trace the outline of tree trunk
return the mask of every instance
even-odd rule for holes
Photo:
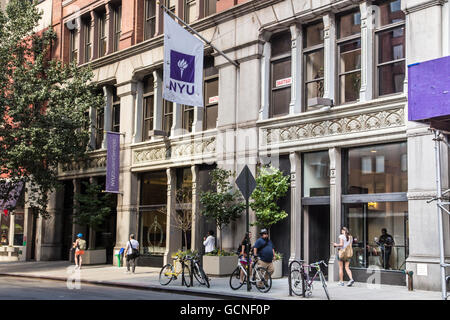
[[[94,229],[91,227],[89,227],[89,244],[88,249],[92,249],[91,250],[95,249],[95,244],[96,240],[95,238],[96,234]]]

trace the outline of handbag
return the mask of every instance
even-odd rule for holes
[[[344,249],[340,249],[338,250],[338,254],[339,260],[346,260],[350,259],[353,255],[352,242],[353,244],[353,239],[350,235],[350,243]]]

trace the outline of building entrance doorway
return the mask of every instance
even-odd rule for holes
[[[330,205],[312,205],[306,207],[307,219],[305,226],[307,227],[307,232],[304,233],[308,235],[307,243],[308,253],[307,258],[309,263],[323,260],[328,262],[330,255]],[[325,275],[328,272],[327,268],[323,268],[323,264],[322,266]]]

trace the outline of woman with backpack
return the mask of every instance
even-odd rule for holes
[[[73,247],[75,250],[75,269],[80,269],[82,264],[82,257],[84,254],[84,250],[86,250],[86,242],[83,238],[82,240],[83,234],[81,233],[80,232],[77,236],[77,240],[73,243]]]
[[[353,237],[351,236],[347,227],[342,227],[341,232],[339,236],[340,244],[332,243],[334,246],[339,248],[338,252],[339,268],[339,280],[340,280],[338,285],[344,286],[343,275],[344,277],[344,266],[345,264],[345,269],[350,279],[347,285],[348,287],[352,286],[354,282],[351,271],[349,267],[350,263],[350,260],[353,255],[352,242],[353,244]]]
[[[135,274],[136,263],[136,259],[139,255],[139,244],[137,240],[135,240],[135,235],[131,233],[130,238],[130,239],[127,243],[126,250],[125,248],[126,259],[127,269],[125,273],[130,273],[130,265],[132,265],[132,273]]]

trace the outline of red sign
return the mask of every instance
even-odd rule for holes
[[[288,78],[287,78],[276,80],[276,87],[278,87],[286,85],[290,85],[292,82],[292,78],[290,77]]]
[[[217,96],[212,96],[214,97],[210,97],[208,101],[209,104],[216,103],[219,101],[219,97]]]

